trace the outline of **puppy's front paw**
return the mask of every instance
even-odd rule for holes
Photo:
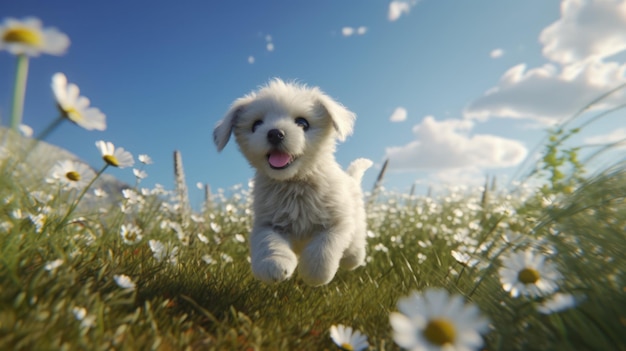
[[[292,252],[279,255],[268,256],[252,262],[252,271],[254,276],[258,279],[266,283],[275,283],[283,281],[291,277],[297,265],[297,256]]]

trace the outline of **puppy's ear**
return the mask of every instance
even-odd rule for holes
[[[254,99],[254,95],[249,95],[238,99],[234,102],[226,114],[216,125],[213,132],[214,142],[218,150],[221,151],[225,147],[229,140],[235,125],[239,117],[240,112],[244,109],[246,105]]]
[[[348,136],[352,134],[356,115],[342,105],[323,93],[320,93],[318,97],[318,101],[332,119],[333,125],[337,133],[337,137],[340,141],[344,141]]]

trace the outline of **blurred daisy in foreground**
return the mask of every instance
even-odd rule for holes
[[[135,290],[136,286],[136,285],[131,279],[131,278],[126,275],[114,275],[114,279],[118,286],[124,289],[133,290]]]
[[[61,55],[65,53],[70,43],[69,38],[63,33],[52,27],[46,28],[42,28],[42,23],[38,18],[31,17],[20,20],[13,18],[6,18],[0,25],[0,50],[6,50],[15,55],[25,55],[33,57],[37,57],[42,53],[54,55]]]
[[[51,168],[48,179],[46,180],[50,183],[59,183],[69,189],[80,189],[85,187],[95,175],[95,173],[90,167],[83,163],[69,160],[65,160],[59,161]]]
[[[549,299],[543,302],[541,305],[537,306],[538,311],[543,314],[549,314],[553,313],[560,312],[573,307],[577,304],[576,300],[574,296],[570,294],[560,293],[556,293]]]
[[[73,307],[72,312],[77,320],[81,322],[80,325],[83,333],[87,331],[91,328],[95,326],[96,316],[94,315],[88,314],[87,310],[83,307]]]
[[[457,295],[452,296],[442,289],[429,289],[422,293],[415,293],[398,301],[398,308],[400,312],[391,312],[390,317],[390,322],[393,329],[393,339],[402,348],[413,350],[444,350],[448,351],[461,350],[477,350],[484,344],[481,335],[488,330],[488,320],[481,316],[479,309],[473,304],[464,304],[463,296]]]
[[[123,224],[120,230],[120,234],[124,243],[128,245],[131,245],[139,243],[143,237],[141,228],[133,224]]]
[[[55,273],[56,271],[64,262],[62,259],[55,259],[57,260],[47,262],[44,267],[45,270],[51,272],[51,273]]]
[[[367,336],[362,334],[359,330],[354,330],[350,327],[346,327],[340,324],[336,326],[334,324],[330,329],[330,334],[331,338],[335,343],[338,346],[343,350],[354,351],[358,351],[363,350],[369,347],[367,340]]]
[[[52,79],[52,89],[56,100],[57,106],[61,113],[63,118],[67,118],[74,123],[88,130],[98,130],[102,131],[106,129],[106,117],[98,108],[90,107],[90,101],[87,97],[81,96],[78,86],[72,83],[68,84],[66,76],[62,73],[55,73]]]
[[[18,128],[21,134],[24,136],[29,138],[32,137],[33,133],[33,131],[32,127],[29,126],[24,124],[20,124]]]
[[[130,167],[134,164],[134,160],[132,154],[120,147],[116,149],[112,142],[107,142],[100,140],[96,142],[96,147],[100,150],[103,160],[109,165],[120,168]]]
[[[546,262],[546,257],[529,249],[525,251],[512,253],[509,257],[504,257],[502,260],[503,266],[499,269],[500,281],[504,290],[510,293],[512,297],[524,296],[537,297],[550,294],[557,290],[558,286],[557,282],[562,279],[562,276],[556,268],[555,264],[551,262]]]

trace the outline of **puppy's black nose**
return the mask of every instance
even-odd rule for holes
[[[267,138],[269,142],[273,145],[277,145],[281,143],[285,137],[285,133],[281,130],[277,129],[272,129],[268,131]]]

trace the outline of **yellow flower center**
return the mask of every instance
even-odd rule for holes
[[[137,237],[136,233],[134,231],[130,231],[126,233],[126,239],[129,241],[135,241]]]
[[[81,114],[78,110],[73,107],[63,108],[64,107],[59,107],[63,114],[65,114],[67,118],[74,122],[82,121],[84,119],[83,118]]]
[[[21,43],[33,46],[40,46],[43,44],[43,40],[41,34],[37,32],[27,28],[18,28],[20,27],[10,29],[4,33],[2,40],[9,43]]]
[[[456,331],[454,326],[451,322],[446,319],[442,318],[437,318],[430,320],[423,332],[423,336],[431,343],[440,346],[446,345],[454,342],[456,334]]]
[[[72,181],[79,181],[81,178],[80,174],[78,172],[74,171],[70,171],[66,173],[66,178]]]
[[[111,155],[104,155],[103,158],[104,161],[108,164],[115,167],[119,167],[119,162],[117,158],[115,156]]]
[[[540,279],[540,275],[538,271],[534,269],[530,268],[525,268],[519,272],[518,275],[518,281],[519,281],[525,284],[534,284]]]
[[[349,351],[353,351],[354,349],[352,345],[348,343],[342,343],[340,346],[342,350]]]

